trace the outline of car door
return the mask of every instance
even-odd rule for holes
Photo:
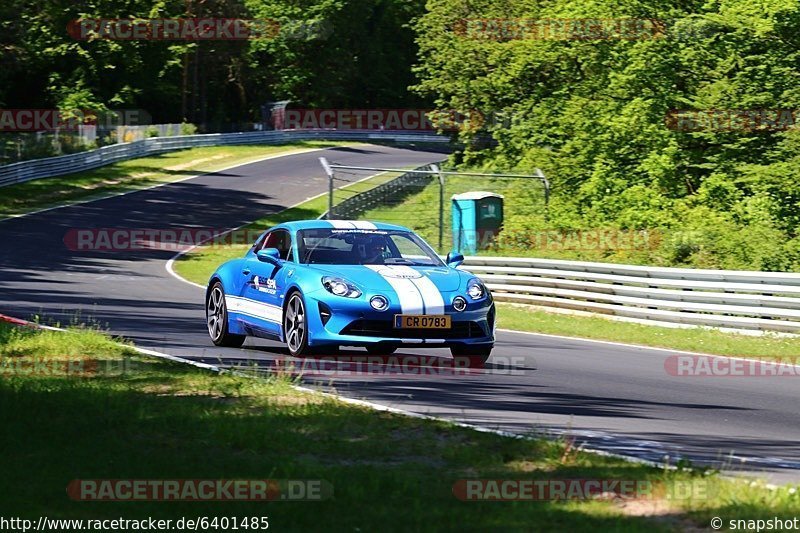
[[[276,338],[280,338],[282,330],[282,309],[288,271],[292,270],[293,258],[291,235],[286,229],[276,229],[266,235],[255,252],[268,248],[277,248],[280,254],[281,263],[277,265],[259,260],[255,255],[251,255],[245,263],[242,271],[243,281],[240,301],[245,310],[242,314],[244,323],[253,330],[256,335]]]

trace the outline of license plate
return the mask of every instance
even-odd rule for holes
[[[447,315],[395,315],[395,328],[400,329],[404,328],[421,329],[451,329],[451,317]]]

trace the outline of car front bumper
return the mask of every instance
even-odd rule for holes
[[[305,296],[310,346],[352,346],[361,347],[379,344],[413,347],[442,347],[474,345],[492,346],[495,338],[495,307],[490,295],[476,302],[470,302],[464,311],[457,313],[450,303],[445,305],[445,314],[451,317],[452,325],[451,329],[394,329],[394,315],[402,313],[400,306],[392,301],[386,311],[376,311],[368,303],[370,295],[356,299],[333,298],[325,291],[316,291]]]

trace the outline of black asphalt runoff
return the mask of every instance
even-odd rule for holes
[[[523,434],[569,434],[593,448],[653,461],[674,463],[681,458],[733,472],[762,475],[776,482],[800,481],[800,418],[797,378],[676,377],[665,370],[665,360],[675,352],[501,331],[493,356],[483,369],[458,372],[415,367],[396,373],[397,366],[387,359],[387,372],[307,378],[310,384],[325,389],[333,384],[339,393],[406,410]],[[210,343],[204,321],[203,290],[172,277],[164,266],[175,254],[170,251],[73,251],[64,242],[65,235],[75,228],[176,229],[195,228],[234,228],[326,191],[328,182],[317,159],[321,156],[345,165],[407,167],[442,160],[443,155],[421,149],[376,146],[359,146],[311,152],[266,160],[139,192],[0,222],[0,313],[23,318],[39,317],[45,323],[91,322],[153,350],[225,366],[257,364],[267,370],[287,360],[287,351],[276,343],[250,338],[243,349],[218,349]],[[449,361],[449,351],[414,349],[398,353],[437,356]],[[366,352],[353,349],[343,355],[363,356]]]

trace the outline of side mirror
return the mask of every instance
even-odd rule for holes
[[[455,251],[451,251],[446,257],[446,261],[447,265],[453,268],[457,268],[459,266],[463,263],[465,259],[463,255]]]
[[[257,252],[256,255],[259,261],[264,262],[270,263],[274,265],[278,265],[282,263],[279,250],[276,248],[267,248]]]

